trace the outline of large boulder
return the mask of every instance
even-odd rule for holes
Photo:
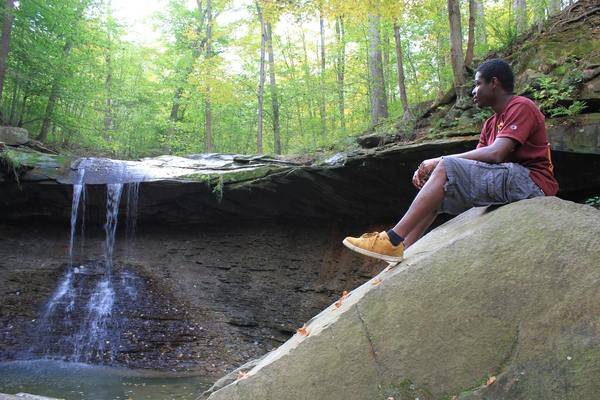
[[[211,394],[209,400],[274,399],[422,399],[597,399],[600,387],[600,212],[590,207],[552,198],[536,198],[493,209],[475,208],[434,230],[408,250],[405,259],[400,265],[387,269],[355,290],[338,304],[333,304],[307,323],[306,327],[279,348],[268,354],[247,371],[238,371],[238,379]]]
[[[4,126],[0,126],[0,141],[8,145],[19,145],[26,144],[29,140],[28,133],[26,129],[16,127]]]

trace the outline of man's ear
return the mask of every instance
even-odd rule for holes
[[[501,86],[499,81],[497,77],[492,77],[491,80],[492,88],[496,89],[497,88]]]

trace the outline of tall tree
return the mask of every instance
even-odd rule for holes
[[[548,3],[548,15],[551,16],[555,15],[559,13],[561,9],[561,0],[549,0]]]
[[[521,34],[526,30],[527,26],[528,19],[527,14],[527,5],[526,0],[513,0],[513,10],[515,18],[515,27],[517,35]]]
[[[106,5],[107,15],[107,46],[105,56],[106,67],[105,88],[105,105],[104,128],[104,134],[105,138],[109,138],[109,132],[112,126],[113,90],[113,72],[112,57],[113,47],[112,43],[113,27],[114,23],[112,15],[112,1],[108,0]]]
[[[465,60],[465,66],[471,66],[473,62],[475,41],[476,15],[477,11],[475,2],[477,0],[469,0],[469,9],[468,32],[467,47],[466,51]]]
[[[5,74],[6,72],[10,41],[10,37],[11,33],[14,16],[13,12],[14,8],[14,0],[7,0],[4,2],[3,13],[2,31],[0,41],[0,100],[1,102],[3,91]]]
[[[200,0],[196,0],[196,7],[197,21],[194,30],[196,34],[196,39],[192,51],[192,62],[188,64],[182,75],[185,81],[192,71],[195,62],[204,51],[207,39],[205,35],[205,26],[204,28],[206,12]],[[182,84],[180,84],[176,87],[173,99],[169,118],[174,124],[179,118],[179,111],[181,103],[181,98],[184,92],[184,88]],[[173,132],[173,126],[169,130],[171,135]]]
[[[408,97],[406,92],[405,77],[403,63],[402,45],[399,26],[398,25],[397,18],[394,21],[393,27],[395,43],[395,47],[397,64],[397,82],[402,105],[403,109],[403,119],[407,119],[411,118],[411,114],[408,101]]]
[[[50,125],[52,114],[53,114],[55,105],[58,98],[60,87],[60,81],[62,77],[62,68],[59,67],[59,70],[55,72],[47,105],[40,132],[36,140],[42,141],[46,141],[48,132]],[[70,39],[66,42],[63,53],[63,62],[68,59],[70,53],[72,48],[72,43]]]
[[[485,14],[483,0],[475,0],[476,14],[476,40],[475,40],[478,44],[478,46],[487,46],[487,37],[485,21]]]
[[[375,125],[382,119],[388,117],[387,99],[386,96],[383,72],[380,33],[380,15],[370,14],[368,17],[369,24],[368,28],[369,42],[369,55],[368,60],[371,82],[371,124]]]
[[[454,81],[454,86],[457,96],[457,103],[461,102],[465,95],[465,70],[463,53],[462,48],[462,38],[461,19],[459,5],[459,0],[448,0],[448,13],[450,25],[450,38],[451,58]]]
[[[282,150],[280,128],[280,117],[279,104],[277,95],[277,91],[275,71],[275,65],[273,48],[272,29],[271,23],[270,21],[266,23],[266,28],[268,48],[268,55],[270,82],[270,87],[272,104],[273,116],[274,148],[275,154],[281,154]]]
[[[319,12],[320,36],[320,106],[321,130],[322,136],[325,137],[327,133],[326,118],[325,91],[325,71],[326,67],[325,50],[325,37],[324,26],[323,11],[321,6]]]
[[[204,114],[204,136],[205,152],[213,152],[212,112],[211,89],[210,80],[206,78],[205,83]],[[213,22],[212,9],[212,0],[207,0],[206,5],[206,41],[205,56],[208,61],[213,56],[212,43],[212,26]]]
[[[258,113],[257,118],[258,122],[257,133],[257,153],[262,155],[263,151],[263,107],[264,95],[265,73],[265,60],[266,34],[266,29],[261,7],[258,1],[256,3],[257,11],[261,29],[260,65],[259,74],[258,101]]]
[[[340,118],[340,127],[344,133],[346,128],[345,109],[344,79],[345,77],[345,44],[344,21],[342,16],[337,16],[335,25],[336,33],[337,50],[336,61],[337,88],[338,96],[338,110]]]

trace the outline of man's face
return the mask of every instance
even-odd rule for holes
[[[496,84],[497,78],[493,77],[490,82],[486,82],[481,75],[480,72],[476,72],[475,79],[474,78],[475,86],[473,90],[472,89],[473,100],[477,105],[479,107],[484,107],[492,105],[495,97],[496,89]]]

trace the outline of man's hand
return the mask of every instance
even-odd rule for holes
[[[424,160],[419,166],[415,173],[414,173],[412,181],[414,185],[417,189],[421,189],[427,181],[429,177],[441,159],[442,158],[435,158],[433,159]]]

